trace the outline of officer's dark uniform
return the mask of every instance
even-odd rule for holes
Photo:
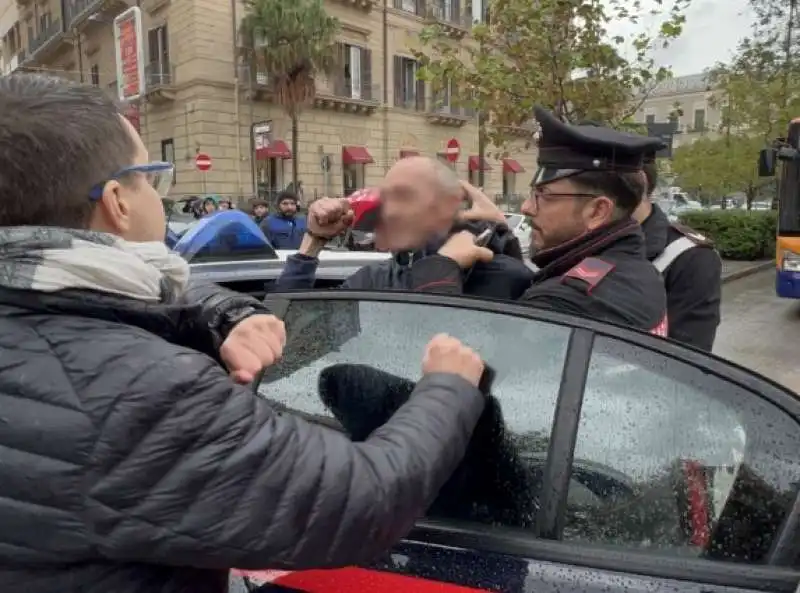
[[[644,236],[640,226],[630,217],[606,225],[559,246],[538,252],[531,258],[539,268],[530,287],[519,300],[535,306],[640,328],[662,336],[667,334],[666,299],[664,285],[658,272],[645,256]],[[595,126],[564,124],[547,111],[537,107],[536,115],[541,127],[538,162],[539,169],[533,183],[540,187],[557,180],[590,171],[606,171],[629,172],[641,171],[645,155],[660,149],[660,140]],[[460,293],[464,275],[453,260],[440,256],[430,256],[417,263],[412,270],[416,289],[448,293]],[[620,194],[624,193],[625,204],[635,207],[641,198],[640,192],[626,186],[620,178]],[[624,196],[608,196],[619,200]]]
[[[668,322],[668,337],[711,352],[720,318],[721,288],[721,259],[710,241],[690,228],[669,221],[657,205],[653,204],[651,214],[641,223],[645,236],[647,257],[662,274],[667,294]]]

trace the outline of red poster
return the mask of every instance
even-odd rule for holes
[[[123,95],[123,99],[135,97],[140,94],[139,66],[138,43],[135,16],[132,15],[118,23],[119,47],[119,53],[121,65]]]

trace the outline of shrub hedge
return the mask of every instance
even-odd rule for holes
[[[777,211],[712,210],[699,210],[682,213],[679,217],[681,223],[712,239],[721,256],[726,259],[737,260],[756,260],[774,257]]]

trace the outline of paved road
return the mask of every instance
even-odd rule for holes
[[[800,339],[800,301],[776,298],[774,291],[774,270],[768,270],[749,277],[731,282],[723,287],[722,323],[718,331],[714,352],[786,385],[800,394]]]

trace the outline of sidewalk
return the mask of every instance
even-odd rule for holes
[[[724,284],[738,279],[743,278],[767,269],[773,268],[775,264],[773,260],[752,261],[737,261],[723,260],[722,271],[722,283]]]

